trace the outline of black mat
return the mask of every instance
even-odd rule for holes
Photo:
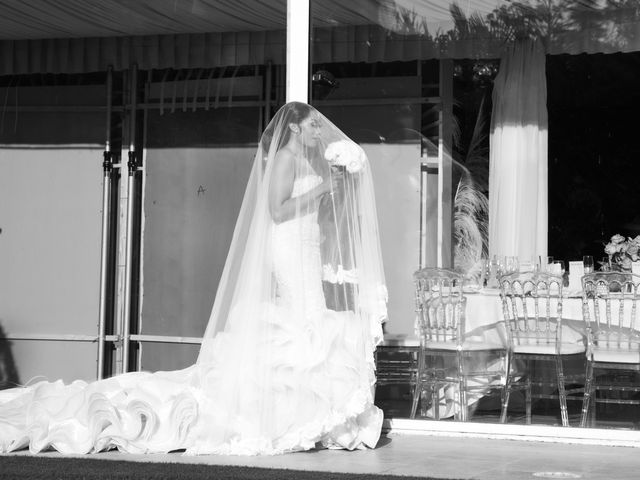
[[[162,479],[189,480],[213,480],[222,479],[245,480],[377,480],[425,480],[431,477],[419,477],[366,474],[341,473],[227,466],[211,465],[198,465],[178,463],[160,463],[74,458],[50,458],[34,455],[0,455],[0,479],[45,479],[49,480],[66,479],[101,480],[158,480]]]

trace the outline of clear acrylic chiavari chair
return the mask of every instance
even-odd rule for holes
[[[503,399],[501,421],[506,423],[511,391],[516,390],[523,390],[525,394],[526,423],[530,424],[532,420],[532,399],[559,399],[562,426],[569,426],[567,403],[568,396],[583,392],[583,387],[567,389],[568,383],[583,382],[583,373],[569,377],[565,375],[563,361],[569,356],[583,356],[585,351],[584,343],[576,342],[574,338],[563,338],[562,300],[563,282],[562,277],[543,272],[516,272],[501,277],[499,281],[505,326],[508,342],[506,394]],[[555,380],[550,382],[545,368],[536,368],[536,362],[544,362],[555,365]],[[548,388],[557,388],[557,393],[549,393]]]
[[[430,402],[433,416],[437,421],[440,417],[439,399],[444,388],[454,389],[455,417],[463,422],[468,419],[468,395],[474,393],[481,395],[487,392],[488,385],[504,385],[504,365],[505,349],[503,345],[469,339],[465,337],[466,298],[463,290],[464,276],[450,270],[435,268],[424,268],[414,274],[416,306],[416,329],[420,342],[417,374],[411,413],[411,419],[415,417],[420,402]],[[487,358],[500,358],[502,368],[494,369],[487,369]],[[427,411],[423,404],[422,412]],[[483,360],[477,361],[480,356]]]
[[[640,276],[629,273],[613,272],[599,272],[586,275],[582,278],[583,294],[583,314],[587,335],[587,360],[585,390],[582,413],[581,426],[596,425],[596,404],[640,405],[638,394],[640,390],[640,288]]]

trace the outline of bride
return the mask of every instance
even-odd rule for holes
[[[352,449],[376,446],[381,430],[382,412],[372,403],[375,380],[373,352],[382,335],[381,323],[386,317],[386,297],[370,168],[363,150],[310,105],[294,102],[279,109],[261,138],[206,332],[196,364],[183,370],[166,372],[133,372],[94,382],[44,382],[0,392],[0,453],[28,447],[33,453],[52,448],[64,453],[87,453],[113,449],[137,454],[185,449],[187,454],[275,454],[322,447]]]

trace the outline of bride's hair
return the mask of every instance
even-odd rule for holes
[[[312,114],[313,108],[307,104],[299,102],[291,102],[285,106],[287,109],[284,115],[284,119],[288,125],[294,124],[299,125]],[[278,147],[278,149],[286,145],[289,141],[291,137],[292,131],[290,128],[286,128],[281,141]]]
[[[307,104],[299,102],[290,102],[287,106],[289,110],[287,113],[290,116],[289,123],[299,124],[312,114],[313,108]]]
[[[276,151],[282,148],[289,141],[292,132],[288,127],[289,123],[298,125],[311,115],[314,111],[313,107],[307,104],[299,102],[290,102],[281,108],[276,114],[263,134],[260,143],[263,152],[269,152],[275,129],[279,129],[281,132],[277,141]]]

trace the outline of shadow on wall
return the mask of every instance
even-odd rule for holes
[[[0,323],[0,390],[14,387],[20,384],[18,375],[11,349],[11,342],[5,338],[5,333]]]

